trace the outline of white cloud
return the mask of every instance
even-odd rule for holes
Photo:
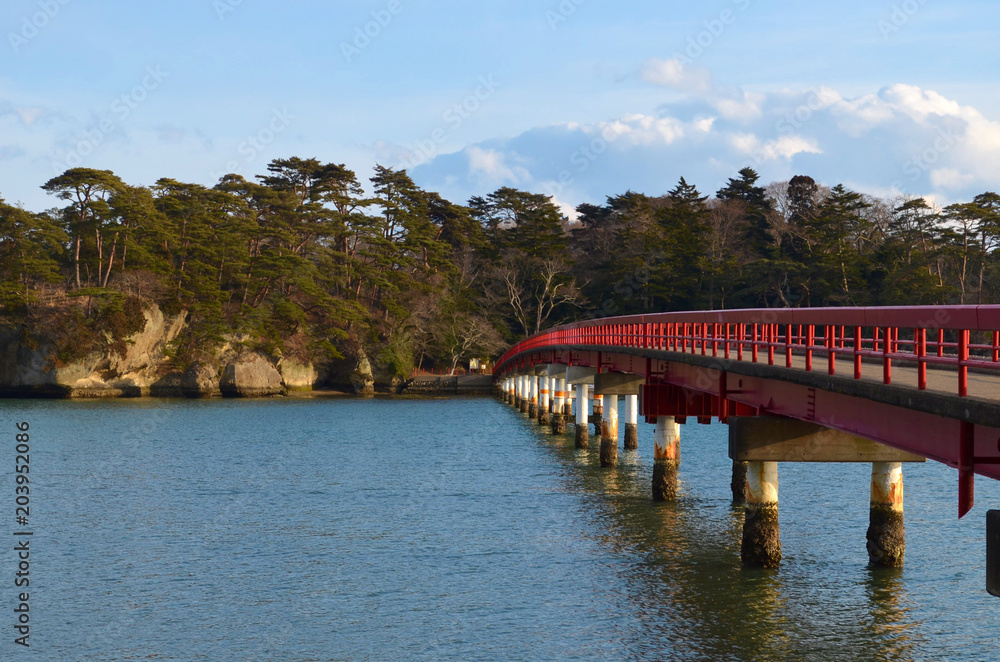
[[[707,69],[687,65],[678,57],[664,60],[655,58],[647,60],[642,67],[640,74],[641,79],[654,85],[685,91],[705,93],[712,89],[711,72]]]
[[[757,119],[762,115],[762,104],[766,99],[765,95],[743,92],[729,97],[722,97],[715,99],[711,102],[714,108],[726,119],[742,121],[749,121]]]
[[[603,122],[588,126],[574,125],[585,133],[598,135],[608,142],[614,142],[622,139],[626,142],[633,145],[670,144],[684,137],[686,130],[686,124],[674,118],[657,118],[652,116],[640,114],[630,114],[613,121]]]
[[[915,86],[898,84],[885,89],[880,96],[887,105],[906,114],[918,122],[925,122],[931,115],[944,116],[959,116],[964,114],[963,108],[955,101],[947,99],[935,91],[921,89]]]
[[[17,108],[16,111],[24,125],[29,127],[43,114],[44,110],[41,108]]]
[[[553,196],[552,201],[560,210],[563,215],[572,223],[578,223],[579,215],[576,210],[574,205],[564,202]]]
[[[849,97],[826,85],[802,91],[783,90],[774,92],[710,91],[663,105],[654,112],[631,113],[596,123],[568,123],[534,129],[509,139],[470,146],[458,154],[441,156],[414,170],[418,183],[427,187],[448,186],[447,194],[457,198],[488,192],[487,186],[507,184],[552,194],[567,208],[583,202],[597,202],[630,189],[656,195],[668,191],[681,175],[707,193],[713,193],[744,165],[757,169],[763,182],[785,180],[797,174],[807,174],[828,185],[843,183],[865,192],[895,191],[949,201],[968,199],[985,190],[1000,190],[1000,124],[985,117],[980,111],[932,91],[906,85],[890,85],[877,92]],[[658,61],[648,65],[643,77],[663,83],[684,81],[685,69]],[[467,160],[468,177],[448,180],[455,173],[455,156]]]
[[[959,170],[952,168],[933,169],[930,174],[930,181],[934,187],[949,190],[956,190],[964,188],[972,184],[976,181],[976,177],[972,174],[960,172]]]
[[[516,166],[512,167],[507,164],[507,155],[499,151],[472,146],[466,152],[468,163],[469,173],[476,180],[493,185],[511,184],[516,185],[526,179],[530,179],[529,172],[522,167]]]
[[[763,142],[753,134],[733,134],[732,143],[736,149],[760,162],[782,159],[788,160],[801,153],[820,154],[822,152],[814,141],[796,135],[788,136],[783,136],[773,140]]]

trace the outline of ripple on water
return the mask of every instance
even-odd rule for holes
[[[601,470],[596,447],[577,452],[572,439],[544,432],[495,400],[314,400],[246,401],[1,402],[6,418],[32,422],[33,521],[38,562],[32,579],[35,644],[49,659],[272,660],[356,659],[829,660],[991,659],[1000,614],[982,588],[984,539],[982,516],[954,520],[954,473],[936,464],[906,465],[907,567],[875,572],[866,568],[867,468],[859,465],[781,465],[781,522],[785,561],[778,571],[745,571],[739,567],[741,513],[730,505],[725,427],[688,425],[682,429],[681,498],[674,504],[650,503],[652,429],[640,423],[640,451],[621,453],[618,470]],[[997,501],[998,486],[981,479],[977,496],[981,505]],[[10,555],[1,556],[2,572],[13,572]]]

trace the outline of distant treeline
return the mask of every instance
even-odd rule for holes
[[[447,368],[474,356],[496,355],[507,343],[555,324],[576,319],[645,312],[718,308],[969,303],[997,302],[1000,291],[1000,196],[987,191],[969,202],[936,209],[920,198],[879,199],[836,186],[829,190],[805,175],[759,187],[756,172],[744,168],[710,199],[683,179],[668,193],[657,198],[629,191],[598,204],[580,204],[578,222],[570,223],[548,196],[505,187],[461,205],[417,187],[406,172],[376,166],[367,192],[351,169],[310,159],[274,160],[256,182],[228,174],[213,189],[163,178],[150,187],[128,185],[111,172],[75,167],[43,185],[63,206],[36,214],[0,201],[0,322],[9,329],[56,334],[71,354],[119,341],[141,325],[142,308],[153,301],[168,313],[188,312],[188,326],[174,347],[177,361],[189,362],[233,338],[257,350],[322,362],[361,347],[381,365],[402,376],[417,366]]]

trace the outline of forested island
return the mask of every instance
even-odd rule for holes
[[[38,214],[0,200],[0,392],[7,395],[104,396],[137,395],[264,395],[319,386],[397,390],[418,368],[451,371],[473,358],[493,358],[513,341],[564,321],[635,313],[724,308],[991,303],[1000,299],[1000,196],[988,191],[967,202],[936,208],[921,198],[876,198],[837,185],[829,189],[805,175],[763,186],[754,170],[746,167],[710,198],[683,178],[663,196],[626,191],[599,204],[581,204],[571,222],[549,196],[505,187],[459,204],[416,186],[407,172],[376,166],[367,186],[348,167],[293,157],[273,161],[255,181],[228,174],[212,188],[163,178],[150,187],[129,185],[110,171],[75,167],[43,184],[56,206]]]

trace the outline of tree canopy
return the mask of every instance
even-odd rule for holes
[[[493,356],[509,343],[553,325],[572,320],[640,312],[745,307],[982,303],[1000,301],[1000,196],[990,191],[940,210],[921,198],[878,199],[837,184],[829,189],[805,174],[761,187],[756,171],[744,167],[710,198],[682,177],[661,196],[630,191],[578,205],[572,222],[549,196],[505,186],[459,204],[418,186],[406,171],[376,165],[366,183],[344,165],[294,157],[272,161],[254,180],[227,174],[211,187],[164,178],[147,187],[127,184],[111,171],[74,167],[42,185],[59,204],[45,213],[34,213],[0,200],[0,323],[23,328],[51,323],[58,301],[79,326],[94,330],[115,322],[121,329],[134,327],[136,302],[154,302],[167,312],[187,315],[188,328],[173,348],[179,361],[194,361],[216,342],[235,339],[276,355],[294,355],[314,361],[332,360],[358,345],[403,376],[416,367],[454,367],[469,358]]]

